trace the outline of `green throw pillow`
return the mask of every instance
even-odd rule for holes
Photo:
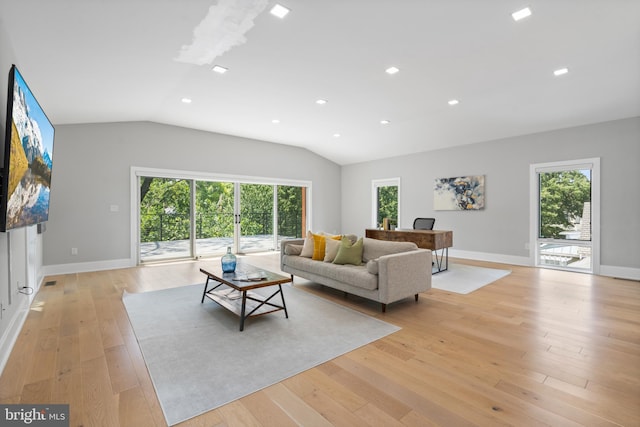
[[[363,239],[361,238],[355,243],[352,244],[350,239],[347,237],[343,237],[339,248],[336,256],[333,262],[335,264],[346,264],[361,265],[362,261],[363,245]]]

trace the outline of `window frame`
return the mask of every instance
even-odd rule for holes
[[[591,274],[599,274],[600,268],[600,158],[581,159],[534,164],[530,164],[530,239],[526,246],[529,250],[530,260],[531,265],[542,268],[548,268],[559,269],[568,271],[587,272]],[[591,241],[576,241],[576,246],[591,246],[591,271],[566,267],[555,267],[541,263],[539,255],[539,243],[553,241],[553,239],[541,238],[539,234],[540,226],[540,200],[539,173],[556,172],[582,169],[591,169]]]

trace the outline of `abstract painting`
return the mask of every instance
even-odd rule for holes
[[[476,210],[483,209],[485,200],[484,175],[467,176],[448,178],[436,178],[434,185],[434,210]]]

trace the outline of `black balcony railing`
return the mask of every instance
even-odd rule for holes
[[[181,240],[188,240],[190,235],[190,219],[188,214],[141,214],[140,242],[151,242]],[[196,219],[196,239],[200,239],[233,236],[234,224],[234,214],[197,214]],[[272,212],[256,212],[245,214],[241,217],[241,228],[243,235],[265,235],[274,234]],[[300,211],[288,214],[279,214],[278,219],[278,236],[302,237],[302,216]]]

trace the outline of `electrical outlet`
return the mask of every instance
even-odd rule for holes
[[[76,248],[71,248],[71,255],[78,255],[78,249]]]
[[[528,241],[526,244],[525,242],[524,248],[525,250],[529,250],[530,249],[530,245]]]

